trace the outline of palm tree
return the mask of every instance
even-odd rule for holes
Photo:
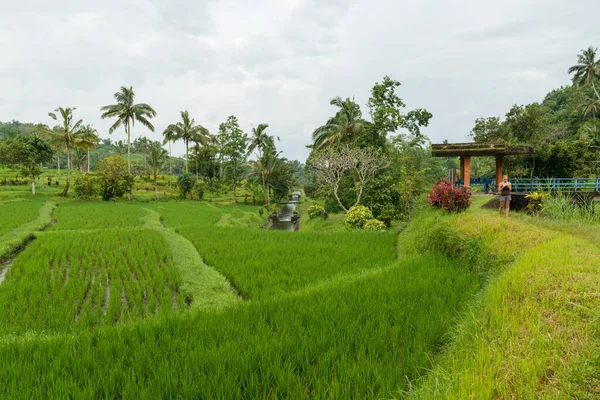
[[[152,169],[153,173],[154,183],[154,188],[156,199],[158,199],[157,184],[157,174],[164,164],[166,160],[168,155],[166,150],[162,148],[162,144],[159,142],[150,142],[147,147],[148,160],[148,166]]]
[[[67,154],[67,177],[66,184],[60,196],[67,196],[70,184],[71,168],[71,153],[74,148],[85,148],[83,137],[81,130],[83,122],[80,118],[77,122],[73,122],[73,112],[77,108],[68,108],[59,107],[53,112],[47,113],[51,118],[59,123],[54,130],[44,130],[42,133],[49,137],[51,144],[56,148],[65,150]]]
[[[118,154],[119,156],[123,156],[123,154],[127,153],[127,147],[122,140],[118,140],[120,141],[114,142],[114,144],[112,146],[113,149],[112,152]]]
[[[177,140],[175,132],[174,132],[170,130],[166,130],[162,132],[164,137],[163,144],[169,143],[169,171],[170,175],[169,182],[169,188],[171,188],[171,182],[173,174],[172,167],[172,154],[171,143],[176,140]]]
[[[187,111],[181,111],[181,121],[174,124],[169,125],[163,133],[163,136],[169,136],[174,141],[182,139],[184,141],[186,148],[186,162],[185,164],[186,172],[189,172],[188,164],[189,152],[189,142],[198,142],[204,144],[208,144],[209,131],[201,125],[196,125],[195,120],[189,116],[189,112]]]
[[[252,131],[249,144],[248,151],[248,156],[256,149],[258,153],[259,160],[262,156],[262,151],[268,136],[266,133],[266,129],[270,126],[268,124],[262,123],[255,128],[252,128]]]
[[[273,136],[266,136],[263,143],[263,152],[262,157],[255,162],[244,165],[253,169],[247,176],[260,175],[262,179],[263,191],[266,195],[267,207],[270,208],[270,188],[269,186],[272,174],[283,164],[282,159],[278,156],[282,153],[276,150]]]
[[[573,82],[577,85],[582,85],[584,84],[593,86],[595,79],[600,78],[600,59],[596,60],[596,55],[597,49],[595,49],[590,46],[585,50],[581,50],[581,52],[578,56],[578,64],[572,66],[568,69],[568,73],[570,74],[574,73]]]
[[[365,125],[359,105],[349,98],[342,100],[341,97],[336,97],[329,102],[339,108],[335,116],[330,118],[326,124],[316,129],[313,134],[314,147],[319,150],[330,146],[336,144],[351,142],[362,133]]]
[[[98,131],[90,124],[89,124],[82,127],[80,131],[81,135],[82,142],[81,142],[83,150],[84,148],[87,152],[87,172],[90,173],[90,149],[95,149],[97,144],[101,141],[98,135]]]
[[[135,96],[132,87],[127,88],[123,86],[120,90],[113,95],[118,104],[104,106],[100,110],[103,112],[100,118],[117,118],[117,120],[109,129],[110,135],[123,124],[127,135],[127,156],[129,173],[131,173],[131,162],[130,158],[131,146],[130,131],[136,121],[147,127],[150,131],[154,132],[154,126],[150,123],[149,119],[156,116],[156,112],[150,105],[143,103],[134,104]]]

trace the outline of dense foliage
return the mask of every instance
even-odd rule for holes
[[[307,209],[307,213],[310,219],[318,218],[319,217],[325,219],[329,218],[327,213],[323,207],[318,205],[312,205]]]
[[[101,196],[103,200],[107,201],[111,199],[121,197],[125,194],[131,191],[134,182],[134,178],[128,171],[128,166],[126,161],[120,156],[112,156],[101,160],[98,164],[98,172]]]
[[[355,206],[349,209],[346,214],[344,223],[347,229],[362,228],[368,220],[372,220],[373,218],[372,212],[365,206]]]

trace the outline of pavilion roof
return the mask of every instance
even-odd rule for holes
[[[513,146],[504,144],[478,143],[449,143],[447,144],[432,144],[431,147],[432,156],[437,157],[473,156],[500,156],[526,154],[533,154],[533,147],[529,146]]]

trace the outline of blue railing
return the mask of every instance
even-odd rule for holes
[[[529,192],[537,190],[548,191],[576,191],[595,192],[600,193],[600,178],[517,178],[508,180],[512,183],[512,192]],[[493,192],[497,191],[495,179],[483,178],[485,179],[470,178],[471,187],[478,185],[482,185],[486,189]],[[459,180],[457,185],[462,185],[463,181]]]
[[[523,179],[520,178],[511,180],[513,191],[533,191],[537,190],[550,191],[577,191],[600,192],[600,178],[541,178]]]

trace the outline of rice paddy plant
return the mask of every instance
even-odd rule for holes
[[[55,210],[54,214],[57,224],[50,229],[53,230],[95,229],[112,228],[118,228],[141,227],[143,224],[142,218],[146,215],[146,211],[140,206],[135,204],[131,204],[110,202],[75,202],[62,204]]]
[[[0,203],[0,237],[8,233],[21,225],[32,221],[38,217],[40,208],[43,203],[39,201],[30,200],[32,201],[24,201],[5,203],[6,204]]]
[[[50,338],[0,339],[0,397],[34,397],[211,398],[392,398],[431,368],[435,355],[443,344],[446,333],[464,303],[477,286],[475,276],[439,256],[422,256],[397,262],[391,267],[362,277],[341,280],[334,286],[227,308],[218,313],[204,312],[166,316],[161,319],[81,333],[74,337],[61,335]]]
[[[246,228],[214,226],[223,211],[206,206],[197,205],[193,208],[171,209],[167,212],[160,210],[164,217],[166,226],[174,226],[178,232],[194,244],[207,263],[225,275],[245,298],[262,299],[296,290],[339,274],[345,274],[361,270],[382,267],[393,262],[395,258],[394,246],[396,238],[394,234],[361,231],[353,232],[286,232]]]
[[[140,318],[183,308],[183,299],[178,294],[179,276],[172,264],[168,248],[162,236],[157,232],[138,229],[127,231],[119,230],[67,232],[41,234],[25,251],[17,256],[0,289],[0,318],[3,322],[0,332],[20,332],[32,330],[63,331],[134,321]]]

